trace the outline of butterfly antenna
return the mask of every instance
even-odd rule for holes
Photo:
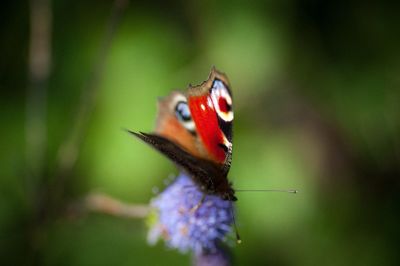
[[[297,194],[299,191],[296,189],[263,189],[235,189],[235,192],[281,192],[286,193]]]
[[[232,218],[235,231],[236,236],[236,240],[237,244],[240,244],[242,242],[240,237],[236,223],[235,217],[234,215],[233,208],[230,208],[230,210]],[[233,201],[232,204],[233,206]]]

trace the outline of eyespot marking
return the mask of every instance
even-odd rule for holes
[[[185,128],[193,134],[194,132],[195,134],[195,125],[191,115],[189,107],[186,101],[181,100],[179,101],[178,101],[175,107],[175,114],[178,119]]]
[[[227,100],[223,97],[221,96],[218,101],[219,108],[221,112],[227,113],[231,110],[231,106],[227,103]]]
[[[222,119],[222,120],[226,122],[230,122],[233,121],[233,117],[232,100],[230,93],[228,89],[223,82],[217,79],[213,82],[213,86],[210,91],[212,101],[217,113],[218,117]]]

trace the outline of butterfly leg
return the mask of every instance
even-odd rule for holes
[[[191,208],[190,212],[193,214],[199,209],[204,202],[205,198],[205,196],[207,195],[203,194],[201,199],[195,206]]]

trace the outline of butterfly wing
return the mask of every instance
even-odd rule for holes
[[[229,83],[225,75],[218,72],[213,68],[208,79],[198,86],[190,87],[186,93],[175,91],[167,97],[160,100],[158,106],[159,110],[155,133],[151,134],[143,133],[129,132],[150,145],[188,172],[203,189],[209,192],[218,194],[227,199],[235,201],[234,192],[229,183],[227,177],[230,168],[232,152],[232,123],[233,119],[232,100],[229,88]]]
[[[218,164],[222,164],[224,171],[228,172],[230,167],[232,155],[232,126],[234,117],[232,103],[232,97],[229,82],[226,76],[213,68],[208,79],[198,86],[190,87],[187,94],[189,108],[199,136],[207,153],[207,158]]]
[[[142,132],[136,133],[137,132],[127,131],[136,137],[147,143],[170,159],[179,166],[185,169],[187,172],[196,177],[196,180],[209,190],[215,190],[215,186],[220,182],[217,181],[214,184],[214,180],[218,180],[220,176],[221,170],[219,166],[209,161],[197,158],[192,155],[173,142],[166,138],[158,135],[145,133]]]

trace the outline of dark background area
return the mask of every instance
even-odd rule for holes
[[[148,203],[153,196],[152,187],[164,188],[163,181],[176,170],[166,159],[132,138],[121,129],[151,131],[155,121],[157,97],[166,95],[174,88],[185,89],[189,83],[197,84],[206,79],[212,64],[227,74],[232,84],[235,111],[233,163],[230,178],[238,189],[298,188],[301,192],[296,195],[275,193],[238,193],[237,218],[243,244],[231,248],[237,265],[398,265],[400,261],[398,250],[400,201],[400,52],[399,3],[387,1],[201,1],[149,1],[142,3],[131,1],[65,1],[2,1],[0,12],[0,90],[0,124],[0,259],[2,265],[188,265],[191,257],[166,249],[163,242],[153,247],[146,242],[147,228],[143,219],[130,219],[86,211],[81,201],[94,190],[131,203]]]

